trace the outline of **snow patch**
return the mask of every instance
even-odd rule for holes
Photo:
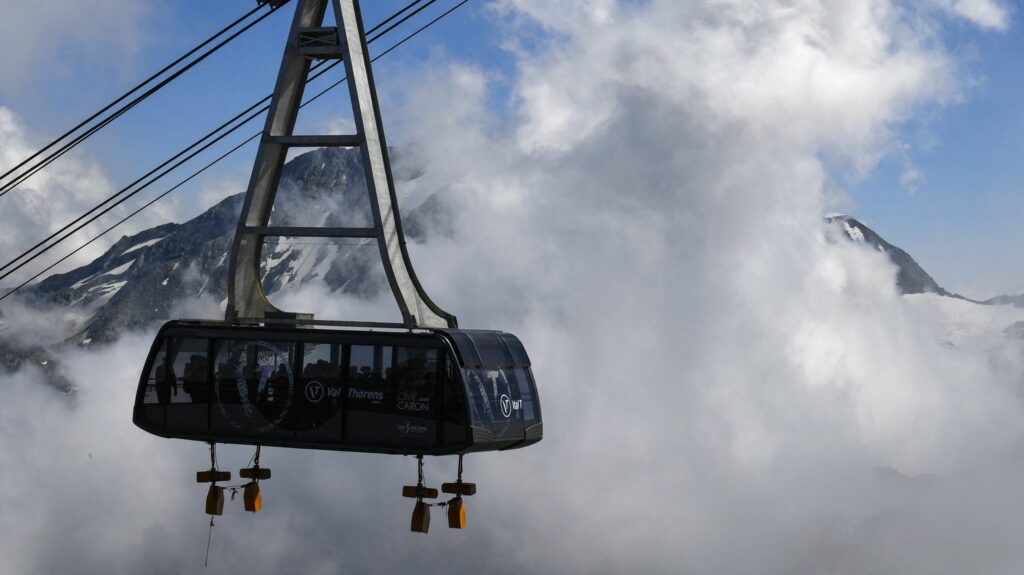
[[[844,221],[844,227],[846,232],[851,239],[858,242],[864,242],[865,240],[864,234],[860,228],[856,226],[852,226],[847,222]]]
[[[82,287],[92,279],[96,277],[97,274],[92,274],[81,280],[72,285],[70,289],[78,289]]]
[[[132,260],[128,262],[106,272],[102,275],[108,275],[113,276],[120,275],[127,271],[135,262],[137,260]]]
[[[123,255],[136,251],[155,244],[169,236],[164,236],[158,238],[146,241],[138,244],[128,249],[120,254]]]
[[[111,295],[121,289],[124,285],[128,284],[126,279],[121,281],[109,282],[95,286],[89,289],[88,292],[95,292],[104,295]]]

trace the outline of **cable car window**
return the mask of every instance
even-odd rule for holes
[[[443,364],[440,371],[443,379],[443,412],[442,419],[444,423],[443,436],[445,444],[460,444],[466,440],[467,408],[465,392],[459,379],[458,367],[453,359],[446,352],[442,358]]]
[[[396,347],[395,378],[397,389],[397,399],[396,408],[399,413],[417,415],[423,417],[434,417],[435,409],[435,398],[437,378],[437,364],[438,350],[429,348]]]
[[[207,352],[207,340],[195,339],[169,339],[171,352],[175,354],[173,365],[173,371],[177,379],[176,384],[172,390],[171,403],[207,403],[209,399],[209,390],[207,384],[208,361]]]
[[[211,428],[222,431],[236,431],[248,434],[252,433],[270,436],[292,435],[287,429],[292,412],[295,383],[293,364],[295,345],[289,342],[242,340],[224,340],[217,342],[216,365],[213,394],[216,405],[212,411]]]
[[[204,432],[208,427],[208,403],[209,391],[207,374],[208,370],[207,340],[188,338],[167,338],[165,352],[156,365],[157,379],[156,391],[159,403],[167,405],[166,424],[170,428],[181,431]]]
[[[389,346],[378,347],[381,357],[381,368],[382,380],[387,381],[393,381],[392,377],[394,366],[394,359],[393,348]]]
[[[335,371],[338,367],[336,353],[331,353],[338,348],[329,344],[315,343],[305,343],[303,346],[302,362],[304,366],[302,372],[303,376],[315,376],[328,377],[335,375]],[[332,355],[336,356],[332,359]]]
[[[422,347],[395,347],[393,353],[394,367],[392,373],[391,383],[395,390],[395,401],[396,417],[391,431],[393,444],[400,446],[426,446],[436,444],[438,437],[438,427],[436,419],[437,408],[436,403],[437,391],[438,349]]]
[[[347,410],[345,418],[346,437],[355,442],[378,444],[387,443],[394,423],[391,416],[395,411],[395,396],[393,386],[385,377],[391,373],[393,355],[390,347],[355,345],[350,347],[350,363],[348,370],[350,377],[347,399]]]
[[[523,415],[524,423],[528,426],[536,422],[539,418],[536,412],[535,396],[532,387],[532,382],[527,369],[517,368],[513,370],[507,370],[505,371],[514,377],[518,385],[519,395],[522,402]]]
[[[510,369],[483,369],[465,369],[473,414],[474,425],[483,425],[498,440],[514,440],[523,438],[523,402],[520,397],[518,387],[509,375],[513,373]]]
[[[516,367],[529,367],[531,363],[523,345],[520,340],[511,334],[499,334],[500,339],[505,343],[512,355]]]
[[[373,381],[375,369],[374,364],[374,346],[354,345],[350,347],[350,362],[348,370],[350,387],[355,388],[361,388]]]
[[[481,365],[481,360],[478,352],[472,340],[464,332],[452,330],[447,333],[454,339],[458,351],[464,364],[468,366],[477,366]]]
[[[314,438],[329,438],[341,440],[341,415],[340,411],[343,383],[340,359],[343,346],[323,343],[305,343],[302,347],[302,370],[294,396],[294,413],[289,422],[295,431],[302,431],[304,436]]]
[[[511,355],[506,347],[496,335],[492,333],[474,333],[472,336],[473,341],[479,353],[483,365],[497,367],[512,366],[512,359]]]
[[[170,400],[170,391],[172,384],[170,380],[170,373],[167,369],[165,357],[166,339],[154,354],[153,360],[146,378],[141,400],[141,409],[137,409],[136,416],[149,425],[155,426],[162,429],[166,427],[165,417],[166,413],[166,405]]]
[[[165,404],[170,402],[171,392],[171,388],[173,384],[173,376],[168,369],[166,362],[166,339],[158,352],[155,354],[153,363],[148,377],[143,399],[143,404],[147,405],[158,404]]]

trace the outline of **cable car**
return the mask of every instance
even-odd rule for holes
[[[137,390],[133,420],[138,427],[159,436],[208,442],[412,455],[442,455],[521,448],[541,440],[543,427],[539,400],[527,353],[516,336],[498,331],[445,329],[392,332],[232,325],[224,322],[170,321],[161,328],[149,354]]]
[[[539,400],[529,358],[518,338],[506,332],[458,329],[457,319],[430,300],[413,270],[403,232],[396,191],[371,70],[371,60],[357,0],[332,0],[334,26],[325,17],[329,0],[296,0],[293,20],[231,249],[224,322],[176,320],[161,327],[149,353],[137,389],[132,421],[140,428],[159,436],[200,441],[211,444],[211,469],[197,473],[197,481],[211,484],[205,506],[210,516],[223,513],[225,487],[216,484],[230,480],[230,473],[217,468],[216,443],[255,445],[254,466],[239,472],[245,480],[245,510],[258,511],[263,505],[257,481],[269,479],[271,470],[259,466],[260,447],[269,446],[415,455],[419,466],[417,485],[403,487],[403,496],[416,499],[411,530],[426,533],[429,527],[429,499],[438,497],[438,490],[424,486],[423,455],[458,455],[458,479],[440,490],[455,497],[439,505],[447,506],[449,527],[465,527],[464,497],[476,494],[476,484],[462,482],[463,454],[520,448],[541,441],[543,430]],[[401,324],[339,320],[314,321],[311,314],[281,311],[268,300],[261,278],[262,248],[266,237],[351,238],[377,245],[387,280],[402,316]],[[299,227],[270,224],[285,161],[292,147],[359,147],[373,226],[355,227]],[[294,128],[313,60],[343,60],[356,132],[351,134],[294,134]],[[403,9],[380,25],[401,16]]]

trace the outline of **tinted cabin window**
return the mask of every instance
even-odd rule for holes
[[[170,402],[170,393],[173,377],[170,369],[168,369],[166,357],[166,340],[164,340],[155,355],[148,376],[145,389],[143,395],[143,405],[165,404]]]
[[[386,352],[379,346],[351,345],[348,369],[349,383],[345,421],[345,437],[353,443],[367,445],[380,445],[388,443],[389,434],[394,425],[393,417],[395,401],[394,390],[385,376],[391,373],[392,354],[389,347]]]
[[[394,370],[391,375],[396,392],[395,411],[397,417],[391,432],[393,443],[400,446],[423,447],[434,445],[437,440],[438,430],[437,421],[438,405],[438,364],[439,350],[435,348],[417,347],[395,347],[394,352]]]
[[[350,409],[355,409],[373,411],[385,411],[385,400],[388,394],[381,376],[379,364],[379,350],[376,346],[352,345],[350,349],[350,360],[348,368],[348,405]]]
[[[478,352],[473,342],[465,333],[458,331],[452,331],[449,335],[453,338],[465,364],[471,366],[479,366],[481,362]]]
[[[302,432],[303,437],[340,440],[342,431],[341,426],[341,411],[343,384],[341,359],[344,346],[322,343],[307,343],[302,346],[302,370],[295,389],[293,405],[293,416],[287,422],[291,428]]]
[[[172,431],[204,433],[208,427],[208,410],[207,405],[209,393],[207,341],[202,339],[168,337],[155,356],[143,397],[144,417],[149,423],[158,425]]]
[[[136,415],[144,424],[161,429],[165,428],[166,405],[170,400],[170,390],[172,386],[172,376],[166,364],[166,340],[162,340],[159,347],[154,354],[152,362],[147,375],[141,395],[142,406],[136,410]]]
[[[467,405],[465,392],[459,379],[459,368],[446,352],[442,357],[442,365],[439,370],[442,375],[443,399],[443,440],[446,445],[460,444],[466,441],[467,411]]]
[[[517,368],[512,371],[517,384],[520,397],[522,401],[523,418],[525,426],[528,427],[538,422],[540,418],[539,407],[534,391],[534,383],[529,369]]]
[[[436,393],[438,362],[438,350],[429,348],[399,347],[395,351],[395,366],[394,379],[397,391],[396,403],[397,413],[433,418],[436,412]]]
[[[523,416],[523,403],[513,369],[509,368],[483,368],[465,370],[473,415],[473,425],[486,428],[497,441],[514,440],[522,439],[524,435]]]
[[[393,375],[394,367],[394,358],[395,360],[394,349],[390,346],[381,346],[376,348],[380,358],[379,362],[382,381],[393,383],[394,379]],[[391,385],[387,387],[394,387]]]
[[[293,401],[296,379],[294,371],[295,345],[289,342],[242,340],[224,340],[216,342],[215,372],[213,390],[215,406],[212,412],[212,429],[225,432],[236,431],[241,434],[273,437],[292,436],[286,430],[291,427],[294,416]]]
[[[495,333],[479,333],[473,335],[472,339],[480,356],[482,363],[487,366],[499,367],[512,365],[512,359],[508,349]]]
[[[500,334],[499,336],[510,352],[511,352],[514,363],[517,367],[526,367],[530,366],[530,361],[522,344],[518,339],[510,334]]]

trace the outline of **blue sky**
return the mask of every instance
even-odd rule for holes
[[[128,182],[142,174],[142,166],[153,166],[272,91],[292,12],[288,7],[271,16],[90,140],[86,153],[99,160],[115,182]],[[127,51],[104,55],[63,52],[19,84],[0,87],[0,103],[14,110],[25,125],[37,132],[40,143],[66,129],[252,7],[252,0],[230,0],[205,5],[200,19],[193,6],[185,3],[167,4],[144,17],[147,33],[134,54]],[[441,55],[474,61],[496,71],[509,66],[509,60],[497,42],[493,18],[483,1],[468,4],[380,61],[375,68],[384,107],[395,91],[395,71],[414,68],[420,63]],[[342,85],[300,114],[300,128],[310,129],[343,115],[350,116],[346,93]],[[452,1],[440,0],[419,15],[372,46],[371,53],[378,53],[453,5]],[[210,177],[246,178],[255,150],[254,144],[222,163]],[[407,0],[366,1],[363,11],[368,28],[404,6]],[[259,119],[217,147],[224,150],[263,127]],[[322,87],[342,77],[340,66],[319,81]],[[400,143],[401,134],[393,134],[393,139]],[[192,187],[203,187],[202,179]]]
[[[958,64],[965,67],[975,84],[964,88],[961,101],[919,114],[916,120],[900,127],[905,150],[885,156],[876,168],[864,176],[834,173],[832,182],[849,194],[846,210],[910,253],[946,287],[976,298],[1024,289],[1024,272],[1020,266],[1024,236],[1018,214],[1024,212],[1022,152],[1024,148],[1024,113],[1018,103],[1024,87],[1024,67],[1019,56],[1024,45],[1018,14],[1012,13],[1008,30],[992,32],[952,18],[943,32]],[[15,82],[0,83],[0,103],[16,112],[24,125],[37,133],[39,144],[72,124],[252,6],[252,0],[225,0],[196,7],[195,3],[169,3],[149,8],[137,21],[136,40],[130,49],[81,50],[68,43],[34,62],[33,71]],[[87,143],[84,153],[98,161],[114,183],[126,183],[272,89],[282,43],[291,15],[284,9]],[[434,60],[453,59],[474,63],[498,79],[491,99],[496,116],[510,110],[500,79],[515,73],[514,60],[503,44],[507,37],[493,7],[481,0],[474,0],[442,23],[377,63],[376,72],[386,121],[408,73]],[[245,181],[255,149],[251,145],[193,184],[186,194],[214,185]],[[343,91],[337,90],[304,115],[299,125],[312,126],[336,120],[347,107]],[[364,18],[372,25],[405,4],[404,0],[364,2]],[[922,176],[912,190],[900,182],[909,165]],[[427,12],[435,15],[455,2],[441,0]],[[391,144],[401,144],[404,135],[391,128]],[[385,39],[372,50],[376,52],[393,41]],[[397,32],[409,32],[419,25],[410,23]],[[119,34],[114,24],[105,33]],[[246,135],[260,128],[258,121]]]
[[[461,326],[507,328],[529,348],[550,432],[536,448],[469,458],[466,476],[481,485],[466,532],[453,533],[435,509],[435,530],[426,538],[407,533],[410,504],[396,495],[414,469],[406,459],[267,448],[265,459],[276,475],[265,487],[266,511],[252,518],[233,505],[214,532],[210,569],[238,573],[316,572],[739,573],[937,573],[1016,573],[1024,560],[1024,498],[1022,344],[1004,331],[1024,319],[1024,309],[979,305],[935,295],[896,297],[892,266],[873,248],[823,237],[821,211],[842,208],[915,255],[946,287],[978,296],[1020,290],[1019,167],[1020,20],[1001,0],[496,0],[559,38],[512,56],[502,43],[535,33],[474,2],[471,8],[376,68],[392,144],[435,139],[418,150],[427,169],[412,186],[450,191],[453,233],[409,246],[419,276],[436,302],[459,315]],[[18,441],[0,441],[0,458],[20,465],[0,467],[0,571],[15,573],[195,572],[208,534],[201,489],[186,476],[209,463],[205,445],[153,437],[132,427],[127,413],[151,331],[130,331],[110,346],[58,346],[52,353],[77,392],[60,396],[31,368],[3,375],[0,432],[16,428]],[[0,155],[19,145],[8,109],[42,142],[252,5],[250,0],[150,3],[133,0],[3,0],[0,25]],[[270,89],[287,20],[284,15],[119,123],[29,193],[0,198],[0,254],[14,251],[9,239],[37,237],[60,204],[68,217],[105,188],[82,167],[92,161],[114,182],[124,182]],[[280,293],[283,308],[328,318],[385,319],[386,295],[371,302],[312,281]],[[86,322],[74,305],[50,310],[7,304],[2,319],[19,344],[62,341]],[[252,149],[181,195],[175,217],[193,215],[214,193],[237,193],[249,173]],[[180,317],[219,317],[218,296],[175,289],[169,297]],[[228,446],[218,452],[226,469],[249,460],[251,450]],[[429,461],[431,485],[453,477],[454,461]],[[371,23],[399,2],[366,0]],[[307,122],[329,125],[338,112],[325,106]],[[171,266],[187,286],[201,266]],[[921,174],[912,192],[901,182],[910,167]]]
[[[1024,226],[1020,225],[1024,208],[1024,78],[1024,37],[1018,12],[1013,14],[1009,29],[1004,32],[981,31],[969,25],[954,25],[950,31],[958,58],[976,80],[976,86],[967,87],[961,102],[935,111],[919,123],[907,126],[902,136],[909,145],[905,156],[888,156],[868,178],[851,186],[852,214],[868,223],[886,238],[907,250],[944,286],[974,297],[986,297],[992,293],[1024,290]],[[924,177],[915,190],[908,190],[900,181],[908,160]]]

